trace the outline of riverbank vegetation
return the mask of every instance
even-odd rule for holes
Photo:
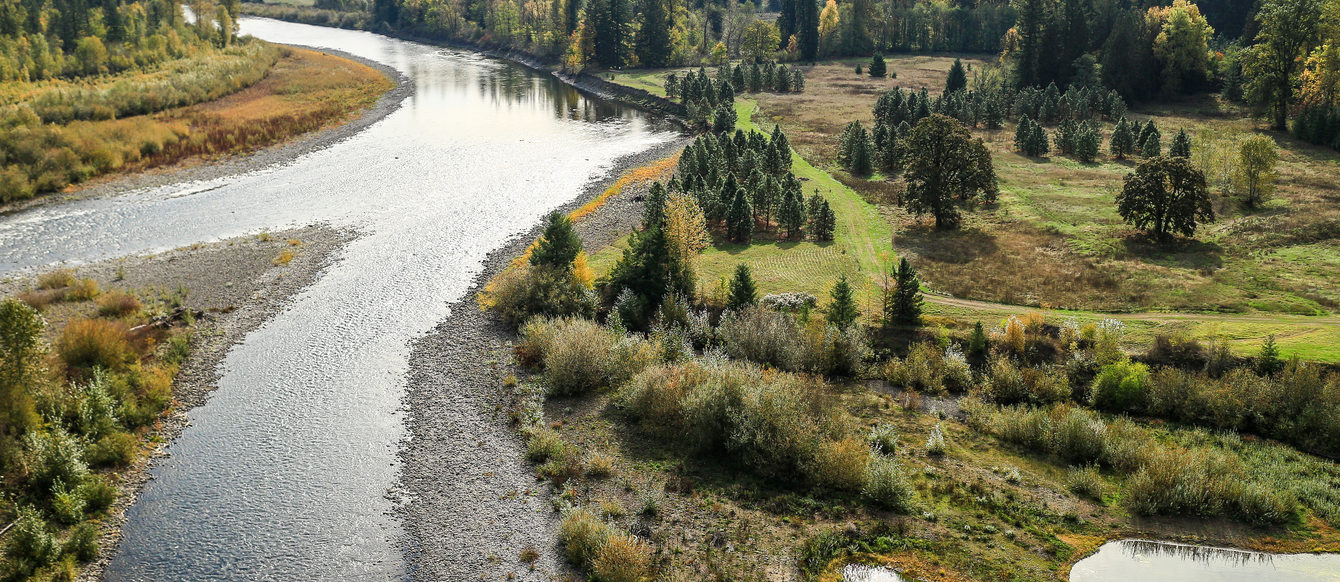
[[[188,352],[192,314],[181,307],[184,292],[136,294],[120,289],[101,291],[96,280],[75,278],[68,270],[43,275],[35,288],[0,303],[1,355],[4,373],[0,380],[0,409],[4,409],[0,455],[4,502],[0,509],[0,520],[5,523],[0,574],[7,580],[70,580],[81,564],[98,557],[100,532],[98,525],[117,497],[117,475],[136,464],[160,414],[172,401],[172,381]]]
[[[8,118],[0,128],[0,161],[0,202],[12,202],[59,190],[99,175],[150,168],[196,159],[248,152],[344,121],[374,103],[393,83],[371,67],[333,56],[303,49],[282,48],[250,39],[200,56],[170,62],[151,72],[119,75],[87,80],[4,84],[0,92],[9,103]]]

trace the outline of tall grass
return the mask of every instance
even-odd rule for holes
[[[521,328],[522,341],[518,347],[519,352],[543,364],[545,378],[551,393],[558,395],[584,394],[618,386],[658,359],[659,353],[657,346],[643,339],[625,335],[587,319],[577,318],[552,319],[536,317]]]

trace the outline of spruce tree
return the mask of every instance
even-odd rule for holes
[[[571,223],[567,216],[554,212],[549,215],[548,223],[543,234],[530,258],[530,263],[535,266],[546,267],[566,271],[572,267],[573,262],[582,250],[582,244]]]
[[[856,321],[859,316],[852,290],[846,275],[842,275],[835,284],[831,292],[832,302],[828,309],[826,320],[840,329],[845,330]]]
[[[854,175],[859,176],[867,176],[871,174],[873,170],[873,161],[872,148],[869,137],[864,128],[860,128],[860,131],[853,141],[850,157],[849,171]]]
[[[899,324],[914,325],[919,324],[922,308],[922,300],[919,281],[913,269],[904,256],[895,272],[895,283],[892,300],[888,301],[890,312],[886,317]]]
[[[1171,143],[1169,151],[1169,155],[1178,157],[1187,158],[1191,158],[1191,139],[1184,129],[1180,129],[1174,137]]]
[[[960,59],[956,58],[948,74],[945,89],[945,93],[949,93],[960,90],[966,89],[967,85],[966,71]]]
[[[729,285],[729,295],[727,299],[727,309],[740,309],[757,304],[757,292],[748,265],[742,263],[737,266],[734,276]]]
[[[1284,363],[1279,356],[1279,351],[1276,345],[1275,336],[1271,333],[1263,342],[1256,359],[1256,366],[1258,374],[1265,376],[1270,376],[1283,369]]]
[[[869,76],[876,78],[882,78],[886,76],[887,72],[887,66],[883,57],[880,53],[876,53],[872,56],[868,71]]]

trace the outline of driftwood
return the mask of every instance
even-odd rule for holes
[[[189,310],[183,307],[177,307],[172,311],[164,315],[158,316],[143,324],[130,328],[127,332],[133,335],[144,333],[151,330],[170,328],[174,323],[184,320],[188,312],[192,317],[197,318],[203,317],[204,313],[201,311],[195,311]]]
[[[11,529],[17,524],[19,520],[15,519],[14,521],[7,525],[2,529],[0,529],[0,537],[2,537]]]

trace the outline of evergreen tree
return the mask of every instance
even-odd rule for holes
[[[966,356],[970,364],[975,367],[980,368],[984,367],[988,359],[989,353],[989,349],[987,339],[981,321],[976,321],[969,341]]]
[[[1161,140],[1159,132],[1156,128],[1154,131],[1150,132],[1141,145],[1141,155],[1146,158],[1154,158],[1161,155]]]
[[[846,275],[842,275],[835,284],[831,292],[832,302],[828,309],[826,320],[840,329],[845,330],[857,320],[859,315],[852,290]]]
[[[809,230],[815,241],[825,242],[833,240],[836,223],[836,216],[829,203],[817,194],[810,199],[811,211]]]
[[[646,229],[663,227],[664,218],[664,209],[666,197],[666,189],[658,182],[653,182],[649,189],[644,208],[643,219],[643,228]]]
[[[949,93],[960,90],[966,89],[967,85],[966,71],[960,59],[956,58],[948,74],[946,82],[945,93]]]
[[[876,53],[872,56],[868,70],[868,74],[872,77],[877,78],[882,78],[886,76],[887,72],[887,65],[881,53]]]
[[[692,271],[680,262],[678,254],[671,249],[663,229],[654,228],[646,231],[635,231],[630,237],[629,246],[611,272],[605,293],[606,297],[616,297],[626,290],[633,296],[634,302],[632,309],[638,316],[636,320],[625,322],[641,327],[649,314],[663,303],[666,295],[677,294],[688,297],[693,293]]]
[[[1013,144],[1015,148],[1022,153],[1031,156],[1032,148],[1031,149],[1032,131],[1032,120],[1025,116],[1021,116],[1018,121]]]
[[[1185,130],[1179,128],[1178,132],[1174,137],[1169,150],[1169,155],[1178,157],[1187,158],[1191,158],[1191,140]]]
[[[592,27],[593,37],[593,59],[600,65],[607,68],[619,68],[626,62],[626,48],[625,41],[631,18],[629,0],[586,0],[586,20],[588,25]]]
[[[919,280],[915,272],[905,257],[900,262],[894,274],[895,278],[893,289],[885,291],[892,295],[886,301],[885,325],[915,325],[919,323],[922,309],[922,299]]]
[[[546,267],[566,271],[572,267],[573,262],[582,250],[582,243],[572,226],[571,221],[565,215],[556,212],[549,214],[548,223],[543,234],[529,260],[532,265]]]
[[[1133,132],[1132,126],[1123,116],[1117,123],[1112,134],[1110,145],[1111,154],[1119,159],[1124,159],[1129,155],[1133,154],[1135,149],[1135,136]]]
[[[733,106],[724,103],[717,107],[713,115],[712,124],[712,129],[718,133],[726,133],[735,130],[735,126],[737,121],[737,114]]]
[[[1277,348],[1274,334],[1270,334],[1263,342],[1256,358],[1256,365],[1257,373],[1263,376],[1271,376],[1283,369],[1284,363],[1280,358],[1278,347]]]
[[[642,0],[640,6],[642,21],[637,33],[636,44],[636,52],[640,65],[644,67],[658,68],[666,66],[671,50],[670,32],[672,24],[669,12],[668,0]]]
[[[730,204],[726,216],[727,236],[730,241],[741,243],[749,243],[752,237],[754,224],[753,217],[753,211],[745,191],[735,186],[734,193],[729,195]],[[723,190],[723,199],[725,199],[730,190]],[[727,184],[734,186],[733,181]]]
[[[740,309],[751,306],[756,305],[758,300],[755,285],[752,279],[750,268],[746,263],[737,265],[734,276],[729,285],[729,294],[726,305],[727,309]]]
[[[803,236],[803,230],[806,219],[803,205],[803,201],[797,192],[788,189],[784,193],[779,215],[779,222],[786,232],[786,238],[795,239]]]
[[[797,4],[796,24],[797,28],[796,36],[799,44],[801,59],[806,62],[814,62],[817,56],[819,41],[818,27],[819,23],[819,8],[817,0],[796,0]]]
[[[1051,147],[1047,133],[1041,123],[1034,122],[1031,126],[1031,132],[1029,143],[1030,155],[1034,157],[1039,157],[1047,155],[1051,151]]]
[[[792,87],[791,85],[792,92],[799,93],[804,92],[805,84],[805,78],[802,72],[799,68],[794,68],[792,74]]]
[[[1096,158],[1101,148],[1101,137],[1097,128],[1091,121],[1086,121],[1081,124],[1075,135],[1074,152],[1076,158],[1083,162],[1088,163],[1093,162]]]
[[[779,33],[780,46],[776,47],[779,49],[785,49],[790,38],[797,33],[797,9],[799,0],[781,0],[781,4],[778,18],[776,23]]]

